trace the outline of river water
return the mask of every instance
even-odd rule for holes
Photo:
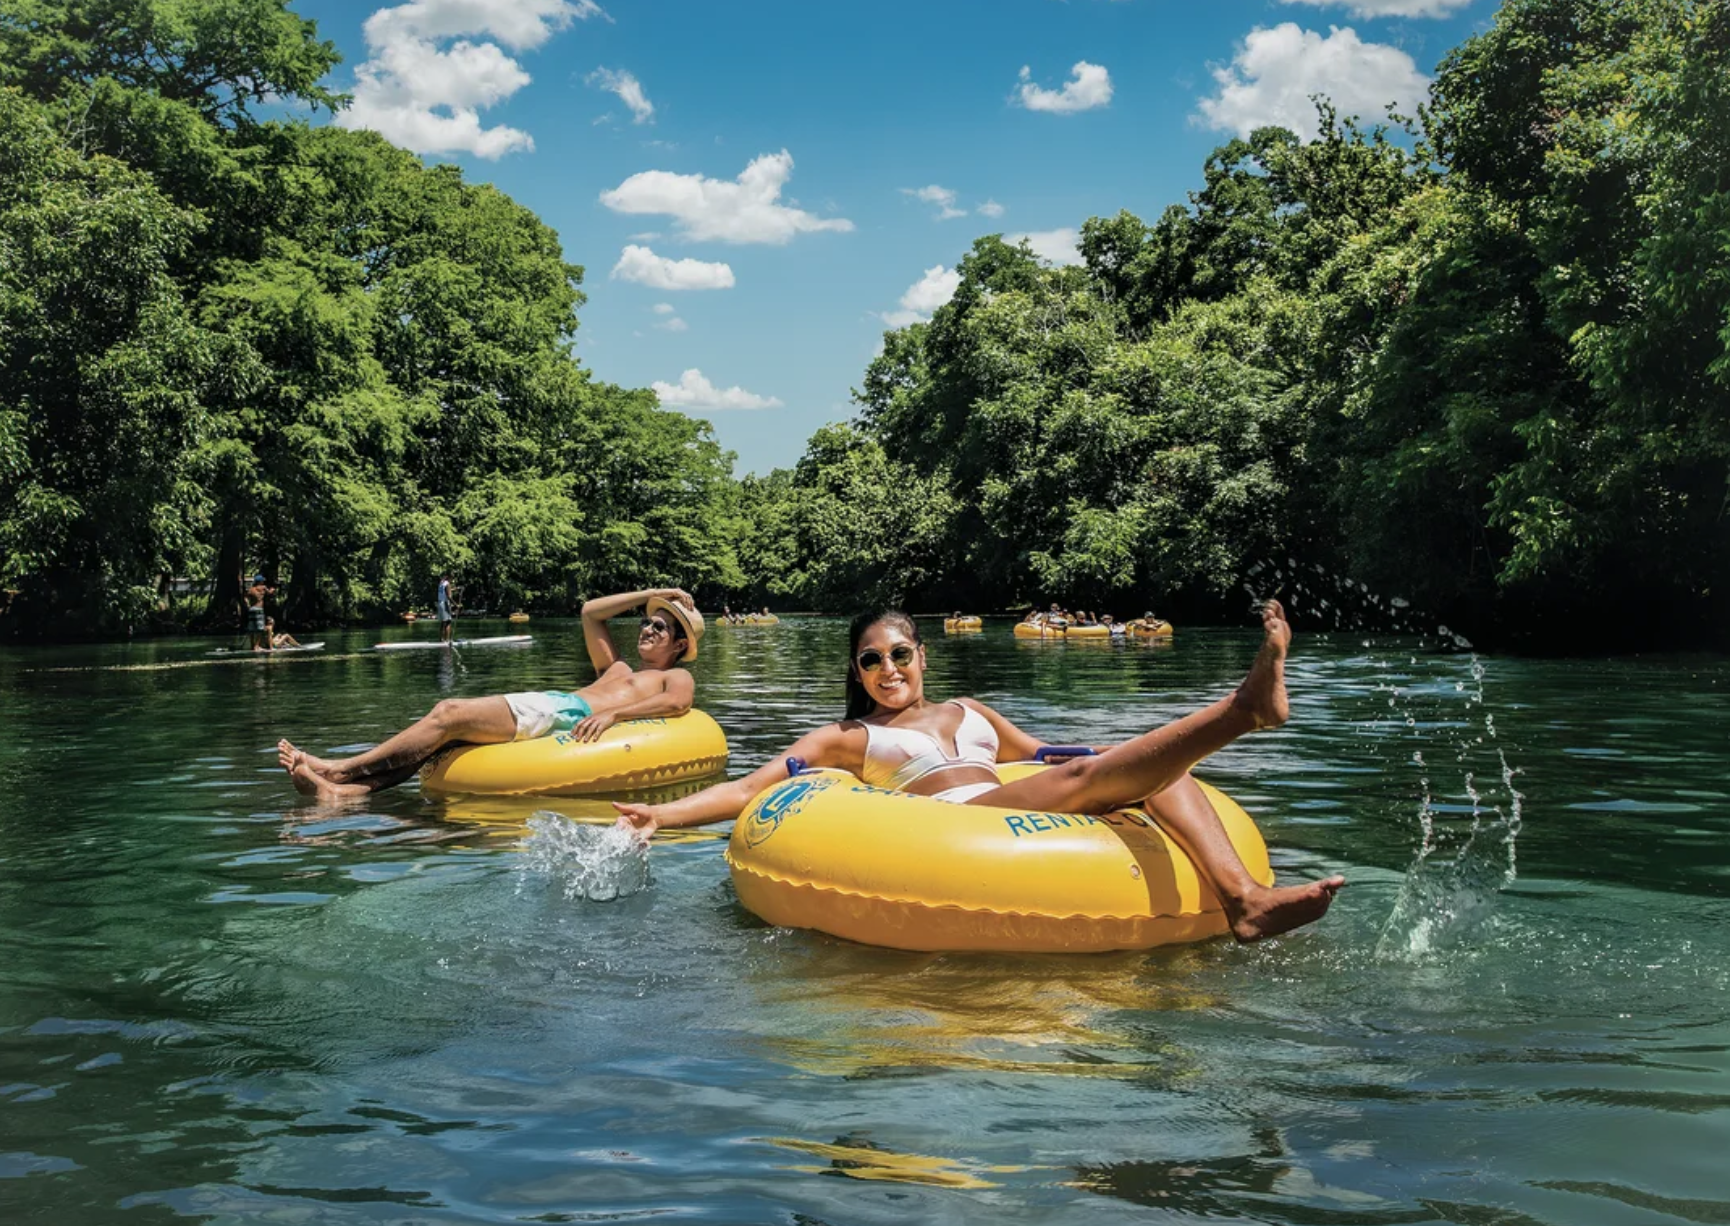
[[[308,807],[274,766],[279,734],[323,751],[378,741],[443,697],[578,684],[589,676],[577,623],[535,621],[529,647],[381,655],[365,651],[377,633],[328,634],[325,652],[260,661],[206,656],[217,641],[0,652],[0,1221],[394,1223],[668,1220],[732,1223],[1200,1222],[1553,1224],[1730,1223],[1730,663],[1721,657],[1485,660],[1421,639],[1300,634],[1291,665],[1292,725],[1234,745],[1200,771],[1258,817],[1285,881],[1343,872],[1351,883],[1322,923],[1278,941],[1085,956],[915,955],[763,926],[736,903],[715,834],[659,839],[642,863],[604,833],[533,812],[594,813],[579,801],[435,803],[410,786],[341,811]],[[1098,741],[1150,727],[1229,690],[1254,655],[1254,633],[1181,629],[1171,646],[1017,642],[1005,622],[947,641],[930,621],[932,694],[975,693],[1053,742]],[[700,703],[729,733],[735,771],[756,765],[842,705],[843,622],[792,618],[776,628],[712,628],[695,669]]]

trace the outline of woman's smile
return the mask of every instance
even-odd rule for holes
[[[868,636],[862,643],[855,666],[869,693],[881,705],[899,707],[920,697],[922,664],[920,648],[904,636],[892,632],[888,634]]]

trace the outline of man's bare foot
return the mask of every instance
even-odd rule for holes
[[[335,764],[329,762],[296,747],[286,739],[280,739],[277,746],[279,762],[290,773],[297,764],[305,763],[316,773],[328,776],[335,768]]]
[[[285,738],[278,741],[277,751],[279,763],[289,775],[297,791],[304,795],[315,795],[319,781],[315,771],[300,769],[307,764],[308,756]]]
[[[321,803],[334,803],[344,800],[370,795],[371,789],[362,784],[343,784],[333,783],[315,772],[304,762],[299,762],[289,772],[297,790],[303,794],[316,796]]]
[[[1289,705],[1284,680],[1284,663],[1293,634],[1278,600],[1270,600],[1263,607],[1264,642],[1250,671],[1233,698],[1233,704],[1251,715],[1257,729],[1272,728],[1283,725],[1289,717]]]
[[[303,795],[316,795],[320,778],[302,763],[285,763],[285,768],[297,792]]]
[[[1233,936],[1240,942],[1247,943],[1275,936],[1319,919],[1328,909],[1338,890],[1346,884],[1344,877],[1335,875],[1322,881],[1287,887],[1259,887],[1233,907],[1228,906]]]

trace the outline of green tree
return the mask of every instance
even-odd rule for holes
[[[113,633],[148,615],[163,576],[196,553],[196,528],[207,514],[194,448],[209,427],[201,396],[226,349],[188,314],[169,272],[170,263],[197,231],[197,219],[166,200],[147,178],[102,155],[85,156],[64,142],[41,109],[11,89],[0,89],[0,526],[0,581],[22,591],[14,610],[27,625],[42,628],[67,615]]]

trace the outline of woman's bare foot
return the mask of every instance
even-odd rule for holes
[[[1258,887],[1234,906],[1228,904],[1232,933],[1239,942],[1248,943],[1275,936],[1319,919],[1328,909],[1336,894],[1346,883],[1344,877],[1336,875],[1321,881],[1286,887]]]
[[[333,783],[315,772],[303,761],[295,765],[289,772],[297,790],[303,794],[316,796],[321,803],[332,803],[369,795],[372,789],[362,784],[343,784]]]
[[[1263,607],[1264,642],[1250,671],[1233,698],[1233,704],[1251,716],[1257,729],[1273,728],[1283,725],[1289,717],[1289,705],[1284,680],[1284,663],[1293,634],[1278,600],[1269,599]]]
[[[306,763],[315,773],[327,775],[335,769],[335,764],[329,762],[296,747],[286,739],[280,739],[277,746],[279,762],[285,769],[291,772],[298,763]]]

